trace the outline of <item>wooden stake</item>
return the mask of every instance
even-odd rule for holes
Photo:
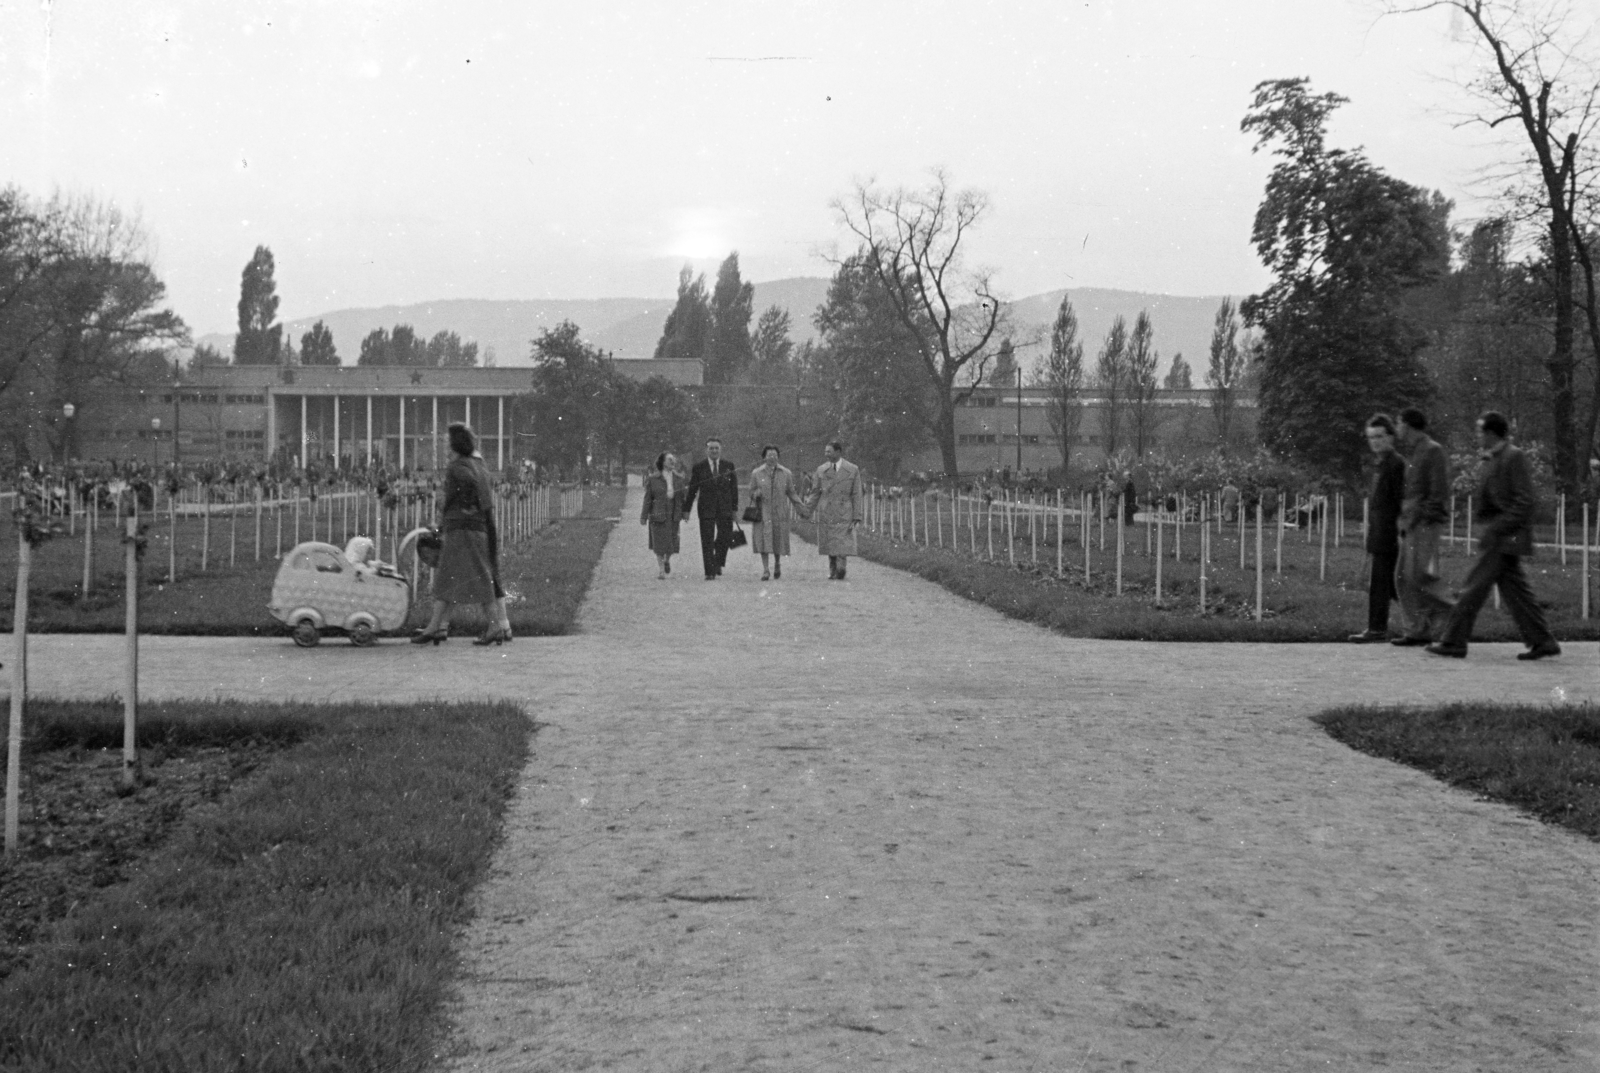
[[[84,547],[83,576],[81,592],[83,597],[87,598],[90,594],[92,589],[93,549],[94,529],[86,517]]]
[[[1323,502],[1323,525],[1321,526],[1320,543],[1319,581],[1325,581],[1326,574],[1328,539],[1328,531],[1329,499],[1325,496]]]
[[[169,543],[168,584],[175,584],[176,564],[176,545],[178,541],[177,516],[175,509],[174,496],[169,493]]]
[[[27,681],[27,635],[31,549],[20,526],[18,532],[18,558],[16,592],[14,600],[12,673],[5,801],[4,836],[6,856],[12,855],[18,847],[20,792],[20,759]]]
[[[1263,531],[1261,505],[1259,499],[1256,508],[1256,601],[1254,618],[1257,622],[1263,619],[1264,594],[1263,559],[1262,553],[1263,539]]]
[[[1589,528],[1589,504],[1585,501],[1581,507],[1581,534],[1582,544],[1581,567],[1582,585],[1581,616],[1584,620],[1590,618],[1590,595],[1591,591],[1590,574],[1590,552],[1592,539]]]
[[[138,755],[136,745],[138,662],[138,561],[136,541],[138,530],[138,519],[135,513],[126,519],[125,582],[126,591],[125,608],[125,661],[123,698],[124,720],[122,786],[132,789],[138,783]]]
[[[1122,593],[1123,567],[1123,557],[1125,541],[1124,524],[1125,515],[1123,501],[1123,494],[1118,494],[1117,499],[1116,544],[1116,573],[1115,594],[1120,597]]]
[[[1201,498],[1200,511],[1200,521],[1199,608],[1202,614],[1206,612],[1207,600],[1207,585],[1208,575],[1207,564],[1209,548],[1209,529],[1207,525],[1207,511],[1209,496]]]
[[[1164,559],[1164,518],[1158,513],[1155,520],[1156,540],[1155,571],[1155,605],[1159,608],[1162,604],[1163,567]]]

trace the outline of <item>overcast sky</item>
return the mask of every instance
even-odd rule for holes
[[[1372,0],[1117,0],[1113,2],[679,2],[219,3],[214,0],[0,0],[0,182],[99,196],[142,215],[174,308],[197,332],[233,330],[240,272],[258,242],[274,250],[283,320],[333,309],[454,298],[670,296],[685,258],[713,264],[736,248],[747,280],[829,274],[818,253],[843,239],[828,206],[857,179],[920,185],[933,164],[991,196],[992,212],[972,247],[1011,298],[1065,286],[1098,286],[1177,294],[1250,293],[1265,282],[1247,237],[1268,164],[1237,129],[1257,81],[1302,75],[1351,99],[1332,129],[1335,145],[1364,145],[1374,162],[1407,181],[1445,191],[1468,219],[1488,205],[1473,179],[1492,154],[1481,133],[1452,129],[1449,112],[1464,102],[1448,80],[1469,55],[1445,13],[1379,19]]]

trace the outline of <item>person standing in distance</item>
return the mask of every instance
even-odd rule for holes
[[[825,446],[826,462],[817,469],[813,479],[813,487],[807,498],[808,509],[814,513],[818,553],[829,557],[830,579],[845,580],[848,556],[857,553],[856,529],[862,522],[862,489],[858,467],[843,458],[841,441],[834,440]]]
[[[1449,518],[1448,502],[1449,486],[1446,457],[1443,447],[1426,434],[1427,419],[1417,408],[1406,408],[1399,413],[1398,447],[1406,459],[1406,481],[1399,526],[1398,594],[1404,617],[1404,632],[1391,643],[1401,646],[1427,645],[1438,637],[1454,604],[1441,577],[1435,572],[1442,529]]]
[[[1376,471],[1371,495],[1365,547],[1371,557],[1370,567],[1368,622],[1365,630],[1349,638],[1354,643],[1369,643],[1386,640],[1391,601],[1397,599],[1396,572],[1399,555],[1398,523],[1404,499],[1405,466],[1395,449],[1395,425],[1387,415],[1377,414],[1369,419],[1365,428],[1366,441],[1376,458]]]
[[[1491,590],[1498,586],[1503,601],[1517,625],[1528,650],[1517,655],[1518,660],[1536,660],[1557,655],[1561,652],[1522,569],[1521,558],[1533,553],[1532,518],[1536,497],[1532,468],[1524,452],[1508,442],[1508,420],[1499,412],[1487,411],[1477,421],[1477,431],[1485,463],[1478,499],[1477,515],[1485,524],[1479,535],[1480,551],[1438,642],[1427,646],[1429,654],[1464,658],[1474,621]]]
[[[702,554],[706,580],[713,580],[721,574],[725,563],[737,508],[739,491],[736,468],[732,462],[722,458],[722,442],[714,437],[706,441],[706,458],[693,465],[682,511],[686,516],[697,501]]]

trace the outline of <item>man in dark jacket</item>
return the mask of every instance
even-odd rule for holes
[[[1443,528],[1449,519],[1448,501],[1449,489],[1447,462],[1443,447],[1426,434],[1427,421],[1420,409],[1402,409],[1397,429],[1399,449],[1406,458],[1406,481],[1399,525],[1400,549],[1397,578],[1398,595],[1405,621],[1404,633],[1392,642],[1397,645],[1426,645],[1438,637],[1454,602],[1437,571],[1438,550]]]
[[[722,445],[720,439],[712,438],[706,442],[706,458],[693,466],[682,511],[686,516],[698,498],[698,516],[706,580],[713,580],[722,573],[733,528],[739,493],[736,469],[733,463],[721,457]]]
[[[1351,636],[1350,640],[1359,644],[1386,640],[1391,601],[1397,598],[1396,571],[1399,555],[1398,523],[1404,499],[1405,465],[1396,452],[1395,426],[1387,415],[1378,414],[1368,420],[1365,430],[1366,439],[1376,458],[1376,470],[1369,505],[1365,547],[1370,556],[1369,606],[1367,628],[1362,632]]]
[[[1531,466],[1525,454],[1508,442],[1508,422],[1502,414],[1489,410],[1478,419],[1477,426],[1485,464],[1478,500],[1477,516],[1485,523],[1479,534],[1480,554],[1472,567],[1440,640],[1426,649],[1439,656],[1464,657],[1475,618],[1492,589],[1498,587],[1504,603],[1518,627],[1528,651],[1518,654],[1518,660],[1537,660],[1561,653],[1523,571],[1520,558],[1533,553],[1532,519],[1536,496]]]

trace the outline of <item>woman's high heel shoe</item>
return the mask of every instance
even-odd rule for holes
[[[430,632],[426,630],[420,630],[410,638],[410,644],[421,645],[431,643],[436,646],[442,643],[448,639],[448,629],[442,629],[436,632]]]
[[[474,646],[487,646],[491,644],[497,645],[514,640],[513,636],[509,630],[501,628],[495,628],[472,642]]]

